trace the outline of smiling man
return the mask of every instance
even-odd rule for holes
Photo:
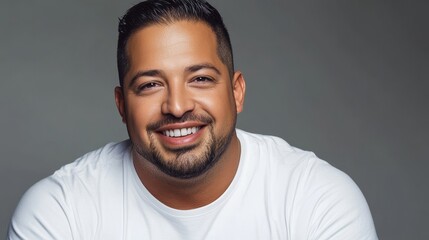
[[[370,212],[362,193],[349,177],[309,152],[292,147],[280,138],[249,133],[235,128],[237,114],[242,111],[245,93],[245,83],[242,73],[234,70],[231,44],[227,31],[218,12],[207,2],[195,0],[151,0],[134,5],[119,22],[118,65],[120,85],[115,88],[115,100],[120,115],[127,128],[130,140],[111,144],[87,154],[36,184],[26,192],[16,210],[9,229],[9,239],[299,239],[377,239]]]
[[[143,11],[137,6],[124,17],[120,27],[123,32],[120,41],[119,55],[124,54],[129,67],[122,73],[121,86],[115,89],[115,98],[121,116],[127,127],[132,144],[132,155],[137,173],[145,187],[160,201],[172,207],[180,209],[190,209],[203,206],[217,199],[231,183],[238,166],[240,155],[240,145],[235,132],[236,114],[242,110],[245,90],[244,80],[240,72],[233,73],[222,60],[218,52],[225,51],[224,55],[231,55],[230,50],[219,50],[216,35],[209,25],[197,19],[177,18],[171,13],[163,19],[157,19],[145,28],[129,27],[128,21],[136,16],[133,11]],[[119,67],[124,63],[118,62]],[[225,58],[232,59],[232,55]]]

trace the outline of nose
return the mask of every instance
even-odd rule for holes
[[[178,118],[182,117],[185,113],[193,111],[195,107],[195,103],[192,98],[192,97],[189,92],[186,91],[186,87],[170,86],[168,89],[168,93],[167,93],[164,101],[161,108],[163,114],[168,114],[172,115],[177,118]]]

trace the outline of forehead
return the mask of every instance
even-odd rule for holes
[[[209,26],[203,22],[195,21],[177,21],[177,22],[166,24],[154,24],[139,30],[130,36],[126,49],[130,64],[130,73],[137,68],[158,69],[166,69],[183,67],[194,64],[204,62],[214,64],[221,64],[217,51],[217,45],[216,36]]]

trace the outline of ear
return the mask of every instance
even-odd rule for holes
[[[122,122],[125,123],[126,123],[125,105],[125,102],[123,92],[123,88],[118,86],[114,89],[115,100],[118,111],[122,119]]]
[[[245,93],[246,88],[245,83],[244,77],[242,73],[240,71],[236,71],[234,74],[232,84],[234,97],[235,99],[236,109],[237,113],[238,113],[242,112],[244,103]]]

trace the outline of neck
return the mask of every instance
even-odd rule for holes
[[[240,143],[235,133],[229,145],[215,165],[203,174],[197,177],[189,179],[180,179],[169,176],[159,170],[151,163],[143,158],[133,150],[133,160],[136,171],[141,181],[152,195],[164,204],[172,208],[184,210],[197,208],[209,204],[217,199],[224,193],[231,183],[237,171],[240,158]]]

